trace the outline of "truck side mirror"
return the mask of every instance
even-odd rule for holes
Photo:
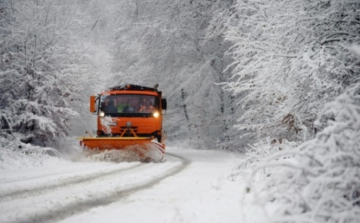
[[[167,101],[164,97],[161,101],[162,106],[162,110],[166,110],[167,108]]]
[[[96,96],[92,95],[91,97],[90,95],[90,111],[91,113],[95,113],[96,111]]]

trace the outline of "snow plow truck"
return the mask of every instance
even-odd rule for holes
[[[79,138],[81,146],[88,150],[118,150],[130,152],[138,157],[141,161],[148,160],[154,160],[154,153],[158,158],[163,159],[165,151],[165,146],[164,142],[166,137],[162,127],[163,117],[167,108],[167,101],[163,97],[162,92],[157,90],[157,85],[153,88],[136,85],[128,84],[129,85],[113,87],[97,95],[90,96],[90,112],[97,115],[97,129],[95,137],[87,131],[88,136]]]

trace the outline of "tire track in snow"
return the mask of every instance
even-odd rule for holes
[[[166,153],[167,155],[179,160],[180,160],[180,164],[171,166],[165,171],[160,173],[155,176],[150,176],[149,179],[131,186],[118,189],[115,189],[109,193],[104,192],[100,197],[93,196],[96,194],[90,195],[84,199],[76,201],[72,200],[68,205],[56,207],[56,205],[52,207],[48,210],[41,210],[34,213],[32,212],[26,214],[21,216],[16,216],[12,218],[7,218],[12,222],[20,223],[27,222],[51,222],[58,221],[77,214],[87,211],[92,208],[100,206],[104,206],[110,204],[130,195],[142,190],[151,188],[152,187],[168,177],[173,176],[178,173],[185,169],[190,163],[190,161],[180,156],[173,154]],[[161,164],[154,164],[154,169],[159,168]],[[65,184],[63,190],[66,190],[66,186],[70,186]],[[120,173],[113,173],[114,177]],[[138,173],[146,172],[146,170]],[[110,172],[108,177],[112,175]],[[104,182],[105,184],[109,182]]]
[[[51,176],[47,175],[43,177],[35,177],[38,179],[42,179],[51,178],[57,175],[62,175],[66,177],[61,178],[56,181],[49,182],[45,185],[41,185],[37,184],[32,187],[25,186],[25,188],[21,185],[17,187],[16,186],[11,188],[7,192],[3,193],[4,189],[0,185],[0,201],[5,201],[10,200],[16,198],[22,198],[39,194],[43,194],[56,188],[72,184],[76,184],[94,180],[102,177],[106,177],[110,175],[124,171],[131,170],[145,164],[139,164],[128,167],[118,167],[109,171],[109,170],[98,171],[95,173],[91,173],[80,175],[81,174],[66,176],[69,172],[64,172],[63,174],[59,173]],[[79,171],[71,172],[69,173],[82,172],[84,173],[92,170],[86,171]],[[27,178],[20,181],[26,182]],[[10,184],[12,182],[6,182],[6,184]],[[27,180],[33,180],[32,178]]]
[[[19,182],[32,180],[37,179],[39,179],[47,177],[51,177],[59,175],[59,176],[69,174],[79,173],[89,171],[89,167],[87,165],[86,167],[82,167],[78,169],[74,170],[67,170],[63,171],[54,170],[54,172],[43,174],[38,174],[27,176],[23,176],[12,178],[8,178],[0,179],[1,184],[15,183]],[[100,171],[102,169],[111,168],[111,166],[114,166],[118,164],[114,163],[109,165],[94,168],[90,169],[93,170]]]

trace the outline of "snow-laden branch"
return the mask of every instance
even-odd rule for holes
[[[353,222],[357,222],[360,211],[359,207],[360,195],[360,127],[359,123],[360,115],[359,83],[357,85],[338,97],[332,102],[326,104],[317,121],[322,124],[323,129],[315,138],[296,147],[285,147],[286,143],[270,145],[269,148],[284,148],[280,151],[273,150],[272,154],[266,151],[266,155],[259,154],[250,156],[252,171],[247,188],[248,192],[255,193],[261,203],[276,202],[278,207],[275,213],[276,217],[271,218],[271,222]],[[263,175],[260,188],[253,184],[254,180],[259,181],[258,175]]]
[[[357,75],[360,71],[359,62],[346,45],[359,40],[358,31],[360,27],[355,16],[350,16],[354,9],[359,7],[359,3],[349,0],[338,2],[325,3],[302,0],[290,1],[252,1],[248,2],[237,0],[233,13],[225,25],[226,29],[225,39],[233,44],[228,53],[235,61],[226,67],[233,70],[230,81],[226,82],[223,88],[236,94],[242,94],[242,101],[238,104],[247,103],[247,108],[241,119],[244,124],[252,125],[262,123],[255,132],[262,136],[269,135],[275,138],[285,138],[293,140],[304,140],[303,136],[297,135],[300,131],[284,132],[279,124],[289,113],[297,117],[298,123],[301,128],[300,133],[306,129],[306,138],[312,138],[316,131],[312,123],[322,105],[339,95],[352,83],[360,82]],[[282,98],[275,103],[275,98]]]

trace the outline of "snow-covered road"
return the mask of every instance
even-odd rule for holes
[[[232,169],[242,158],[241,156],[219,151],[204,151],[175,148],[167,148],[166,163],[155,163],[123,162],[119,163],[111,162],[69,162],[59,165],[21,170],[12,170],[0,171],[0,222],[127,222],[262,222],[260,210],[245,200],[239,184],[228,179]]]

